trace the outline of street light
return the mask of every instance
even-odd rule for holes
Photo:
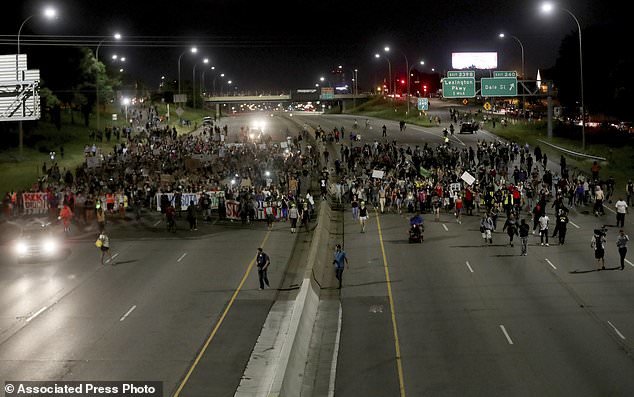
[[[408,59],[404,52],[401,50],[399,50],[404,57],[406,62],[407,82],[407,111],[407,115],[409,114],[410,106],[410,81],[409,64]],[[385,53],[389,53],[390,49],[387,45],[384,49]]]
[[[180,54],[180,55],[178,59],[178,91],[180,95],[181,93],[181,59],[184,54],[187,53],[187,50]],[[197,48],[195,47],[191,47],[188,51],[194,54],[197,53]]]
[[[125,107],[125,114],[126,126],[128,122],[128,106],[130,103],[130,99],[126,97],[122,98],[122,103]]]
[[[224,73],[222,73],[219,75],[214,76],[214,78],[212,82],[212,95],[215,96],[215,85],[216,79],[218,76],[222,78],[226,77]]]
[[[392,82],[391,63],[389,59],[390,58],[386,56],[385,59],[387,60],[389,69],[388,76],[389,79],[388,86],[390,93],[392,90]],[[381,58],[381,55],[377,53],[375,54],[375,58]]]
[[[525,62],[524,51],[524,47],[521,41],[517,37],[513,35],[508,35],[512,38],[520,45],[521,51],[521,61],[522,79],[525,79]],[[526,106],[526,98],[527,97],[523,96],[522,107],[525,112]],[[505,33],[500,33],[499,36],[501,38],[505,38]]]
[[[206,87],[205,86],[205,73],[209,70],[215,70],[215,66],[211,66],[210,68],[206,69],[202,72],[201,79],[201,90],[200,88],[201,93],[203,92]]]
[[[100,110],[99,87],[99,77],[97,73],[95,84],[96,92],[96,105],[97,127],[97,131],[100,131]],[[99,50],[101,46],[105,41],[113,39],[116,40],[121,40],[122,36],[118,33],[115,33],[112,37],[108,36],[103,39],[98,43],[95,54],[96,63],[99,64]]]
[[[193,70],[192,88],[192,92],[193,108],[197,107],[196,106],[196,101],[195,86],[196,88],[195,81],[195,72],[197,64],[198,63],[194,63]],[[204,58],[203,61],[203,63],[207,64],[209,63],[209,59],[208,58]]]
[[[575,15],[571,11],[567,9],[562,7],[557,7],[561,10],[569,14],[574,20],[577,25],[578,31],[579,48],[580,68],[580,79],[581,101],[581,110],[582,132],[582,149],[585,149],[585,112],[584,89],[583,66],[582,43],[582,34],[581,27],[579,21]],[[549,2],[543,3],[541,8],[542,12],[546,13],[550,13],[556,8],[553,4]]]
[[[21,32],[26,23],[38,14],[33,14],[26,18],[21,24],[18,31],[17,38],[16,70],[16,81],[24,80],[20,78],[19,66],[20,44],[20,40]],[[48,7],[43,10],[42,15],[47,19],[54,19],[57,15],[56,8]],[[19,128],[19,152],[21,156],[23,152],[23,136],[24,136],[22,119],[18,122]]]

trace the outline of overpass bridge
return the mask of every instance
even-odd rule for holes
[[[238,95],[216,96],[204,96],[203,101],[210,104],[219,103],[217,104],[240,103],[269,102],[290,102],[343,101],[361,99],[366,99],[370,97],[370,93],[348,94],[342,94],[324,95],[315,90],[315,92],[298,92],[294,91],[287,94],[273,95]]]

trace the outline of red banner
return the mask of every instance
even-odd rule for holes
[[[49,204],[47,200],[47,193],[23,193],[23,206],[25,214],[43,214],[47,213],[49,208]]]

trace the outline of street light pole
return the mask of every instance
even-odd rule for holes
[[[182,56],[188,51],[183,51],[185,52],[181,53],[178,59],[178,89],[179,95],[182,93],[181,88],[181,62]],[[192,53],[196,53],[197,52],[197,48],[196,47],[192,47],[189,51]]]
[[[194,63],[193,72],[192,87],[192,91],[193,99],[192,97],[193,103],[193,108],[197,107],[196,106],[196,101],[195,86],[196,88],[195,79],[195,74],[197,63]],[[203,63],[207,64],[209,61],[209,59],[208,58],[204,58]]]
[[[516,36],[512,35],[509,36],[514,39],[520,46],[521,50],[521,73],[522,79],[526,79],[525,70],[525,62],[524,51],[524,47],[521,41]],[[527,97],[523,96],[522,106],[524,111],[525,111],[526,107],[526,98]],[[503,38],[505,37],[505,33],[500,33],[498,37]]]
[[[582,150],[585,150],[585,110],[584,89],[583,66],[582,43],[582,33],[580,24],[578,18],[569,10],[562,7],[558,7],[563,11],[567,13],[572,17],[576,24],[578,29],[579,52],[580,64],[580,79],[581,101],[581,111],[582,133]],[[542,10],[545,12],[550,12],[555,7],[550,3],[544,3],[542,6]]]
[[[205,73],[209,70],[215,70],[215,66],[213,66],[209,69],[206,69],[202,72],[201,77],[201,90],[200,88],[201,93],[206,89],[205,84]]]
[[[100,131],[100,102],[99,85],[100,87],[99,80],[99,74],[97,71],[95,83],[96,95],[96,105],[97,127],[97,131]],[[95,58],[98,66],[99,60],[99,50],[102,44],[110,38],[106,37],[99,42],[95,54]],[[114,33],[113,38],[116,40],[120,40],[122,36],[118,33]]]
[[[20,40],[21,32],[26,23],[30,20],[35,17],[36,13],[26,18],[21,24],[18,31],[17,38],[17,43],[16,66],[16,81],[21,81],[19,67],[20,44]],[[23,146],[24,136],[23,123],[20,119],[18,123],[19,135],[19,154],[22,155],[23,153]],[[56,14],[56,10],[52,8],[46,8],[44,11],[44,16],[49,19],[55,18]]]

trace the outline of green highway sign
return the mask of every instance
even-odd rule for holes
[[[419,111],[425,111],[429,110],[429,99],[427,98],[418,98],[417,105]]]
[[[474,77],[475,79],[475,71],[471,70],[472,71],[466,70],[468,71],[448,71],[447,73],[447,77]]]
[[[475,97],[475,77],[447,77],[442,80],[442,91],[443,97],[448,98],[470,98]]]
[[[494,71],[493,74],[494,77],[517,77],[517,72],[515,71]]]
[[[481,96],[486,97],[512,97],[517,96],[517,77],[495,77],[493,78],[481,78]]]
[[[471,70],[464,70],[460,71],[447,71],[447,77],[442,80],[442,89],[443,97],[448,98],[468,98],[475,97],[475,71]]]

